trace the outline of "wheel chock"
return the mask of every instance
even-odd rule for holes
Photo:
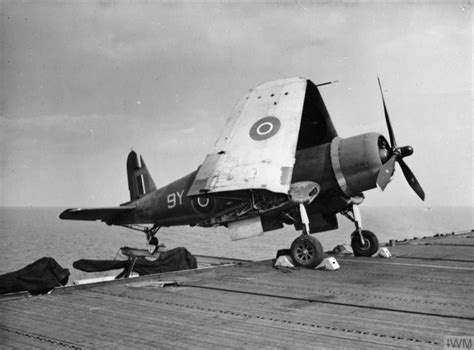
[[[295,266],[291,257],[287,255],[280,255],[276,260],[274,264],[274,267],[283,267],[294,268]]]
[[[392,255],[388,249],[384,247],[385,248],[381,248],[371,257],[379,257],[386,258],[390,258]]]
[[[328,257],[324,259],[323,260],[319,265],[314,268],[317,269],[333,271],[337,270],[341,267],[340,266],[337,261],[334,257]]]

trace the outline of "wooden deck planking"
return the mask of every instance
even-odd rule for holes
[[[279,298],[283,301],[283,310],[278,307],[277,301],[273,300],[271,301],[271,305],[272,309],[277,309],[276,312],[286,311],[291,312],[295,312],[295,307],[299,304],[304,306],[304,310],[308,310],[312,304],[316,308],[315,313],[322,309],[327,308],[329,309],[328,315],[332,316],[330,315],[334,310],[337,316],[339,314],[336,310],[334,305],[319,305],[318,303],[304,302],[291,300],[287,300]],[[356,305],[353,309],[358,310],[361,308],[358,308]],[[345,306],[338,308],[344,309],[347,307]],[[360,312],[366,312],[363,308]],[[236,308],[232,305],[233,309]],[[288,307],[284,306],[288,304]],[[288,316],[291,318],[291,315]],[[246,298],[245,294],[244,295]]]
[[[0,298],[0,346],[7,348],[224,348],[329,348],[382,348],[396,347],[425,348],[442,347],[444,335],[471,335],[474,328],[474,249],[473,245],[459,246],[459,242],[472,242],[469,233],[461,237],[447,236],[415,241],[389,248],[397,257],[388,259],[337,257],[342,269],[334,272],[299,269],[287,273],[271,268],[271,262],[245,263],[237,261],[238,265],[192,271],[182,271],[94,285],[56,289],[51,295],[28,298],[13,297]],[[177,281],[178,286],[161,288],[158,283],[167,280]]]
[[[323,335],[327,332],[329,327],[333,327],[332,325],[330,326],[326,326],[326,328],[322,328],[323,330],[323,334],[320,335]],[[248,334],[248,332],[243,333],[248,335],[247,336],[247,339],[251,340],[251,337],[248,337],[251,334]],[[232,335],[234,332],[234,327],[233,326],[230,330]],[[310,341],[313,337],[314,339],[314,334],[312,332],[310,339],[307,340]],[[260,332],[259,331],[256,335],[258,336],[256,337],[262,339],[260,336]],[[139,313],[142,311],[137,309],[135,313]],[[291,332],[287,335],[290,336],[291,336],[292,332]],[[99,322],[99,320],[96,320],[95,323]],[[200,333],[201,336],[204,333]],[[210,326],[208,325],[206,325],[206,327]],[[253,344],[256,344],[254,341]],[[162,323],[161,320],[160,323]],[[265,341],[268,342],[268,341],[269,340]],[[215,326],[217,325],[212,325]],[[216,330],[215,328],[214,331]],[[118,316],[120,316],[119,314]],[[378,344],[380,344],[379,342]],[[274,343],[273,345],[275,345]],[[231,309],[232,311],[232,308]],[[286,336],[285,337],[286,339]]]
[[[134,299],[134,304],[132,304],[138,308],[134,310],[132,309],[124,311],[133,311],[141,315],[141,320],[150,321],[152,325],[157,322],[159,322],[160,327],[164,327],[169,330],[176,332],[176,335],[182,338],[186,336],[184,332],[184,336],[180,330],[183,323],[183,317],[193,328],[194,338],[197,339],[201,338],[202,342],[202,336],[209,332],[209,329],[214,329],[214,326],[218,326],[223,320],[215,320],[214,324],[208,324],[203,327],[200,323],[193,320],[193,313],[185,312],[172,305],[160,304],[153,301]],[[220,344],[221,340],[215,340],[214,345]],[[146,315],[146,311],[152,311],[151,315]],[[159,309],[155,309],[157,305],[162,307]],[[113,296],[113,298],[119,299],[122,297],[117,297]],[[153,311],[150,306],[150,305],[155,308]],[[202,321],[202,317],[197,319]],[[171,334],[167,334],[168,338]],[[192,344],[192,342],[188,342],[188,344]]]
[[[250,315],[247,313],[244,315],[248,315],[243,317],[242,312],[237,311],[234,305],[229,305],[229,310],[218,309],[212,308],[216,306],[213,306],[208,304],[206,299],[206,309],[200,311],[205,313],[214,311],[217,312],[221,311],[225,312],[224,316],[226,315],[229,317],[233,317],[238,319],[237,321],[241,322],[245,320],[245,318],[252,320],[252,318],[247,316]],[[230,331],[229,329],[231,335],[238,335],[239,337],[239,330],[237,327],[237,333],[235,327],[231,325]],[[254,321],[258,319],[257,325],[258,327],[258,325],[262,326],[262,321],[263,323],[266,321],[262,318],[259,319],[255,318],[254,317]],[[279,335],[282,336],[281,332],[288,332],[287,328],[288,328],[286,325],[285,327],[279,330]],[[213,331],[217,331],[221,328],[219,324],[215,324],[217,325],[213,325]],[[249,335],[250,335],[248,330],[242,333],[244,334],[242,335],[246,335],[246,339],[250,339]],[[285,338],[288,336],[292,337],[290,336],[293,334],[293,330],[290,330],[288,334],[283,336]],[[313,330],[310,334],[309,332],[310,338],[307,340],[310,340],[314,338],[314,332]],[[261,331],[258,331],[256,334],[259,339],[263,340],[261,336]],[[238,328],[242,328],[242,323],[240,323]],[[270,322],[274,327],[275,323],[276,322]],[[221,303],[217,303],[217,308],[218,306],[223,304]],[[264,340],[266,344],[270,341]],[[187,304],[188,305],[193,305],[192,301],[191,303]],[[178,306],[175,303],[174,306]],[[247,312],[251,312],[248,309]],[[193,298],[195,299],[194,295]],[[201,302],[201,300],[198,301]],[[245,321],[248,322],[250,321]],[[254,327],[253,325],[252,328]]]
[[[290,288],[277,291],[272,287],[258,285],[252,286],[248,284],[240,285],[237,283],[231,283],[221,290],[227,289],[231,291],[244,291],[266,295],[272,293],[276,296],[298,298],[315,302],[345,305],[355,305],[380,308],[389,309],[403,313],[403,311],[436,314],[461,318],[462,317],[471,317],[473,309],[472,304],[468,304],[461,298],[446,303],[444,298],[441,296],[434,297],[429,295],[425,298],[421,295],[414,296],[408,294],[410,288],[406,288],[401,296],[401,288],[385,293],[382,291],[374,291],[369,288],[363,289],[341,290],[320,288],[309,295],[298,290]]]
[[[153,314],[151,319],[150,320],[151,322],[155,321],[159,319],[161,325],[166,318],[162,317],[165,315],[159,314]],[[111,325],[104,324],[104,320],[98,319],[93,316],[95,315],[91,315],[91,320],[88,321],[92,321],[95,323],[99,323],[105,327],[109,326]],[[135,314],[140,314],[140,318],[142,321],[146,319],[142,312],[145,310],[140,310],[140,308],[133,310]],[[114,311],[114,313],[120,320],[122,317],[122,310],[118,309]],[[197,333],[196,339],[197,339],[201,338],[203,333],[205,333],[205,330],[210,328],[206,327],[206,329],[205,329],[200,329],[198,335]],[[156,333],[155,336],[154,338],[152,338],[153,343],[156,343]],[[170,336],[169,331],[167,331],[167,338],[171,337]],[[137,345],[137,342],[134,341],[130,343]],[[216,345],[220,343],[219,341],[216,341],[214,345]],[[168,328],[171,329],[176,329],[176,327],[172,326],[174,327]],[[177,322],[181,324],[182,324],[182,320]],[[142,328],[140,333],[144,334],[143,333],[143,329]],[[193,345],[191,341],[188,345]],[[76,329],[73,331],[77,331]],[[140,344],[140,342],[138,342],[138,344]],[[150,329],[153,330],[154,328]],[[135,306],[137,306],[136,303]],[[173,344],[176,345],[176,343]],[[185,316],[187,315],[182,315]],[[202,338],[201,341],[202,343]]]
[[[201,336],[211,329],[215,332],[218,331],[222,331],[222,322],[230,323],[233,322],[239,322],[240,324],[239,328],[236,329],[234,325],[229,324],[226,337],[236,337],[236,340],[241,341],[241,335],[246,333],[247,339],[252,340],[251,333],[255,330],[254,326],[247,329],[240,329],[242,325],[241,321],[245,321],[246,317],[238,314],[233,311],[234,315],[229,312],[227,313],[221,313],[219,319],[211,318],[208,320],[217,320],[211,324],[207,324],[200,334]],[[200,316],[195,320],[187,318],[193,324],[199,325],[202,321],[202,316],[197,315],[200,313],[206,316],[210,313],[213,317],[212,310],[213,306],[206,303],[206,309],[195,309],[193,313],[188,312],[188,316],[193,316],[195,315]],[[173,302],[173,297],[171,294],[170,298],[165,305],[169,305],[170,314],[160,314],[160,318],[166,319],[168,316],[173,317],[179,316],[178,321],[179,323],[180,315],[178,314],[180,309],[175,307],[178,305]],[[255,344],[262,343],[261,345],[271,343],[271,341],[263,339],[259,331],[255,331],[255,339],[251,341]],[[193,301],[187,304],[189,306],[195,305],[197,299],[193,295]],[[143,300],[142,298],[137,298],[138,301]],[[152,303],[155,301],[148,301]],[[203,300],[199,300],[200,303]]]
[[[454,316],[467,316],[472,315],[474,300],[474,279],[466,277],[465,271],[436,271],[436,277],[430,277],[425,273],[434,271],[404,268],[404,275],[397,276],[389,272],[394,269],[389,266],[378,266],[376,261],[372,260],[378,271],[377,273],[366,273],[364,266],[345,262],[342,258],[340,262],[343,268],[335,272],[303,270],[287,274],[272,270],[266,266],[258,264],[251,264],[252,269],[236,276],[232,275],[232,270],[223,278],[204,278],[200,281],[190,282],[195,286],[245,291],[263,294],[271,294],[308,299],[315,301],[351,304],[355,303],[368,306],[392,308],[402,310],[437,313]],[[343,270],[349,270],[347,263],[356,269],[350,269],[350,274],[345,274]],[[451,294],[449,304],[445,301],[447,292]],[[423,287],[416,286],[419,279],[423,283]],[[341,279],[348,285],[341,288]],[[454,288],[452,284],[461,284]],[[277,281],[271,283],[260,281]]]
[[[248,331],[243,332],[243,334],[244,336],[245,334],[245,339],[246,339],[250,341],[252,340]],[[229,334],[232,334],[236,336],[239,336],[239,332],[235,332],[234,329],[234,327],[231,327],[230,331],[231,333]],[[205,330],[204,332],[200,332],[200,334],[198,338],[195,339],[197,339],[201,338],[201,342],[200,342],[202,345],[202,336],[207,334]],[[141,342],[135,343],[137,342],[132,341],[131,344],[135,344],[136,347],[138,343],[139,345],[140,343]],[[209,331],[209,327],[208,329],[209,324],[206,324],[205,327],[206,330]],[[213,329],[213,332],[219,331],[219,329],[218,327]],[[293,331],[287,336],[291,336],[290,337],[295,334]],[[160,327],[163,326],[163,322],[160,322]],[[327,329],[328,328],[324,329],[323,327],[324,333],[326,333]],[[259,319],[258,325],[259,323],[261,328],[262,327],[262,326]],[[256,344],[255,340],[251,342],[254,344]],[[188,330],[187,330],[183,333],[188,333]],[[314,338],[314,333],[311,338],[309,340],[312,338]],[[279,335],[280,334],[281,330],[279,330]],[[257,335],[261,334],[260,333],[259,331]],[[240,325],[238,329],[241,329]],[[267,328],[268,330],[268,326],[263,328]],[[296,334],[301,335],[302,334],[297,333]],[[334,334],[331,334],[331,336],[334,336]],[[98,322],[97,320],[93,322]],[[167,338],[169,339],[169,334]],[[210,326],[214,326],[216,325],[212,325]],[[301,339],[299,340],[303,340],[305,339]],[[160,344],[164,345],[163,343]],[[335,332],[333,331],[332,331],[333,333]]]
[[[67,341],[76,343],[77,339],[82,339],[84,345],[95,347],[99,344],[105,344],[116,339],[113,343],[120,343],[120,339],[127,338],[126,344],[147,345],[150,340],[156,343],[157,335],[160,335],[159,329],[150,329],[151,335],[144,332],[145,328],[142,322],[136,324],[130,317],[130,313],[124,314],[119,304],[110,306],[115,300],[104,301],[103,299],[99,302],[84,304],[78,301],[75,305],[75,313],[74,318],[64,318],[62,321],[56,318],[48,319],[44,319],[44,310],[38,309],[39,313],[32,315],[36,318],[33,327],[43,320],[56,327],[47,326],[42,329],[33,329],[30,331],[40,331],[47,336],[51,336],[50,331],[57,332],[57,327],[61,325],[59,322],[63,323],[69,330],[69,332],[64,333],[63,337],[67,337]],[[57,297],[54,301],[58,309],[65,310],[70,308],[70,304],[60,301]],[[162,343],[162,347],[168,342],[169,334],[167,334],[168,338],[164,337]],[[170,342],[169,346],[176,348],[175,342]],[[19,323],[29,323],[27,318]],[[140,320],[142,321],[146,318],[140,314]],[[93,328],[89,325],[101,325]],[[138,315],[137,310],[132,315]],[[156,321],[156,316],[150,321]],[[91,307],[95,311],[90,311]],[[45,305],[50,307],[53,305]],[[165,336],[164,332],[161,336]]]
[[[90,303],[83,307],[79,300],[75,306],[75,314],[73,318],[66,317],[61,320],[55,317],[45,320],[44,311],[39,307],[35,308],[36,313],[28,315],[25,311],[26,320],[20,322],[20,325],[28,322],[28,317],[34,317],[37,319],[33,322],[33,326],[39,327],[47,321],[50,325],[54,325],[55,327],[47,326],[42,330],[43,334],[50,336],[49,331],[57,332],[56,327],[65,324],[70,330],[63,334],[68,337],[67,341],[74,342],[81,339],[85,345],[90,345],[98,344],[115,339],[120,340],[125,336],[137,344],[143,343],[144,337],[146,340],[146,335],[141,334],[134,339],[134,327],[141,328],[129,318],[125,323],[117,312],[118,308],[110,308],[105,312],[98,312],[100,307],[104,307],[103,299],[102,302]],[[65,310],[70,309],[70,303],[61,302],[60,298],[55,298],[53,305],[45,305],[48,307],[55,307],[60,310]],[[91,324],[100,326],[91,329]],[[96,311],[89,311],[92,307]],[[92,334],[95,339],[90,339]],[[35,331],[35,328],[30,331]]]
[[[238,308],[239,303],[238,305],[229,305],[230,309],[231,310],[239,312],[237,308]],[[271,302],[272,306],[271,306],[273,309],[277,308],[275,300]],[[209,300],[204,300],[205,305],[206,305],[212,308],[210,304]],[[139,296],[135,295],[134,297],[138,299],[145,298],[145,296]],[[324,318],[328,316],[328,314],[325,314],[317,316]],[[313,311],[313,316],[318,313],[318,309]],[[214,293],[214,291],[208,291],[205,295]],[[219,301],[218,300],[217,305],[221,305],[222,303],[223,302]],[[287,311],[291,311],[292,308],[294,312],[294,310],[293,306]],[[318,306],[315,308],[319,309],[322,307]],[[220,293],[215,296],[218,296],[223,293]],[[178,288],[179,290],[183,290],[182,288]],[[185,290],[190,290],[189,288],[187,289],[185,287]],[[182,296],[180,296],[180,300],[182,300]],[[387,318],[386,314],[383,318]],[[418,324],[419,322],[418,321],[414,324]],[[124,294],[122,291],[120,294]],[[248,313],[248,310],[244,311]],[[379,323],[378,319],[376,323]],[[302,318],[300,319],[304,319],[306,318]],[[287,301],[283,301],[286,302],[287,304]],[[294,303],[293,300],[292,303]],[[437,333],[437,328],[436,331]]]
[[[318,318],[323,318],[327,316],[328,315],[322,315],[314,312],[312,316]],[[312,318],[312,317],[310,318],[302,318],[298,319],[297,317],[297,320],[303,319],[304,320],[311,320]],[[232,306],[234,305],[229,305],[230,309],[235,311],[235,308]],[[267,317],[272,318],[276,316],[276,315],[274,316],[269,316]],[[325,332],[328,330],[321,327],[320,328],[324,329]],[[276,307],[276,305],[273,305],[273,307]],[[258,313],[257,316],[253,316],[256,317],[258,317]],[[275,302],[272,303],[275,304]],[[208,305],[207,302],[206,305]],[[279,320],[282,321],[284,320]],[[258,312],[258,310],[256,311]],[[298,316],[297,314],[296,316]],[[287,321],[286,319],[285,321]],[[294,320],[293,322],[295,322]],[[238,314],[238,311],[237,312]],[[280,316],[281,318],[281,315]]]

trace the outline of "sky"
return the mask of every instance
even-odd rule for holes
[[[266,81],[302,75],[316,83],[339,80],[336,84],[321,87],[321,92],[339,135],[345,137],[372,131],[387,135],[377,77],[381,77],[386,101],[398,143],[413,146],[415,153],[406,160],[426,192],[426,202],[421,202],[411,190],[399,170],[383,194],[376,189],[366,193],[366,204],[406,206],[473,205],[472,48],[472,7],[468,1],[442,2],[315,2],[248,3],[150,2],[105,2],[1,1],[0,7],[0,206],[114,206],[129,199],[125,163],[128,152],[133,149],[143,156],[157,186],[162,186],[196,169],[212,148],[233,106],[251,88]]]

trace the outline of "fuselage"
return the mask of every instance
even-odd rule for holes
[[[384,160],[381,156],[380,143],[384,136],[374,133],[368,133],[344,139],[334,138],[331,142],[299,150],[295,153],[295,163],[292,176],[292,183],[304,181],[316,182],[320,187],[320,193],[315,201],[315,205],[326,205],[329,212],[337,212],[344,209],[351,197],[375,187],[377,174]],[[161,226],[188,225],[198,225],[206,222],[210,219],[239,208],[241,201],[246,198],[240,194],[236,196],[228,195],[216,196],[188,197],[187,193],[193,183],[197,170],[128,204],[133,204],[137,208],[129,215],[122,217],[120,224],[155,224]]]

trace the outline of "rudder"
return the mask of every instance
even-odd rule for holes
[[[133,201],[140,198],[146,194],[157,189],[152,178],[150,174],[142,157],[138,158],[136,152],[132,150],[129,154],[127,160],[127,170],[128,182],[130,194],[130,200]]]

